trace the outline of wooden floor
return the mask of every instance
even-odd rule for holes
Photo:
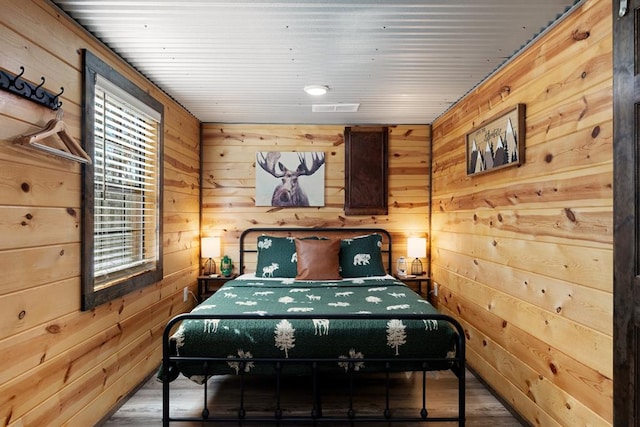
[[[162,418],[162,385],[153,376],[102,426],[109,427],[123,427],[128,426],[145,427],[160,426]],[[467,372],[466,379],[466,427],[519,427],[523,426],[473,375]],[[428,398],[427,407],[430,416],[455,416],[457,409],[457,378],[450,372],[428,373]],[[421,375],[395,374],[392,378],[392,406],[394,415],[410,411],[412,417],[421,406]],[[202,410],[202,387],[181,376],[171,384],[171,416],[199,416]],[[208,401],[212,415],[234,415],[238,412],[236,398],[240,385],[237,376],[219,376],[210,381]],[[281,405],[286,415],[309,414],[311,406],[309,379],[295,377],[287,379],[282,386],[283,394]],[[274,407],[273,382],[264,377],[250,378],[245,399],[245,407],[248,414],[271,415]],[[358,415],[372,411],[377,414],[382,412],[385,397],[379,398],[384,379],[377,376],[359,378],[355,385],[359,397],[355,401],[354,406],[359,408]],[[323,412],[325,416],[344,410],[349,401],[344,391],[348,386],[337,378],[326,379],[321,386],[323,393]],[[235,422],[230,424],[205,424],[220,426],[256,425],[265,426],[270,424],[242,423]],[[194,427],[204,425],[200,422],[171,424],[180,427]],[[407,425],[425,425],[425,423],[394,423],[389,425],[396,427]],[[428,423],[429,426],[450,426],[456,423]],[[338,423],[318,423],[317,426],[338,427]],[[375,425],[385,426],[389,423],[376,423]],[[312,424],[295,424],[296,427]]]

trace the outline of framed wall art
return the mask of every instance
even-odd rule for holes
[[[256,193],[255,202],[256,206],[295,207],[318,206],[324,206],[325,152],[282,152],[271,151],[267,152],[256,152]]]
[[[471,176],[522,164],[524,160],[525,132],[525,104],[518,104],[514,107],[492,118],[466,135],[466,155],[467,175]]]

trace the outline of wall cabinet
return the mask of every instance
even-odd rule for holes
[[[388,159],[388,127],[346,127],[344,132],[345,144],[345,204],[344,209],[346,215],[386,215],[388,211],[388,196],[387,181]]]

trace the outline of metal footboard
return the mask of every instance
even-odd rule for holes
[[[343,422],[351,424],[370,425],[374,423],[431,423],[456,422],[460,426],[465,426],[465,336],[461,325],[452,317],[440,314],[367,315],[367,319],[432,320],[444,320],[454,327],[457,333],[456,344],[456,354],[454,358],[404,358],[400,359],[378,358],[353,359],[349,358],[275,358],[247,357],[234,359],[227,357],[189,357],[172,355],[171,335],[176,326],[184,320],[227,319],[310,319],[309,314],[267,315],[224,315],[182,314],[169,321],[163,333],[163,357],[161,374],[163,385],[163,426],[168,426],[173,422],[227,423],[231,422],[243,424],[247,423],[281,425],[298,425],[304,422],[317,424]],[[170,402],[170,372],[176,362],[200,362],[206,379],[211,365],[230,361],[238,363],[240,380],[237,412],[235,416],[218,416],[210,407],[207,380],[203,385],[203,406],[199,416],[183,417],[172,416]],[[408,362],[415,364],[420,368],[411,370],[421,372],[422,380],[421,408],[416,408],[415,416],[394,416],[390,401],[390,374],[394,371],[393,364]],[[249,363],[271,364],[275,372],[275,408],[272,416],[254,415],[247,412],[245,405],[246,382],[244,368]],[[447,417],[433,417],[429,415],[427,393],[427,372],[442,362],[450,363],[450,368],[457,377],[458,392],[457,397],[458,415]],[[313,401],[307,416],[286,415],[281,402],[281,384],[289,364],[304,364],[310,366]],[[356,365],[361,362],[380,364],[385,383],[384,409],[379,416],[362,415],[355,405],[356,392],[353,385],[360,374]],[[349,385],[343,415],[328,415],[323,413],[322,400],[322,389],[319,384],[324,363],[346,363],[347,380]],[[326,317],[332,319],[362,319],[362,315],[335,315]]]

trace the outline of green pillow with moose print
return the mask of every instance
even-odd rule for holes
[[[268,278],[272,277],[277,278],[295,278],[297,274],[297,257],[295,241],[295,237],[279,237],[266,235],[262,235],[257,238],[257,254],[256,277]],[[316,236],[302,238],[318,240]]]
[[[297,274],[297,261],[295,241],[294,237],[278,237],[266,235],[262,235],[257,238],[257,249],[258,255],[255,275],[258,277],[271,278],[269,277],[280,278],[295,278]]]
[[[382,259],[382,236],[378,234],[370,234],[370,235],[341,239],[339,260],[340,258],[341,277],[346,278],[382,276],[386,275]]]

